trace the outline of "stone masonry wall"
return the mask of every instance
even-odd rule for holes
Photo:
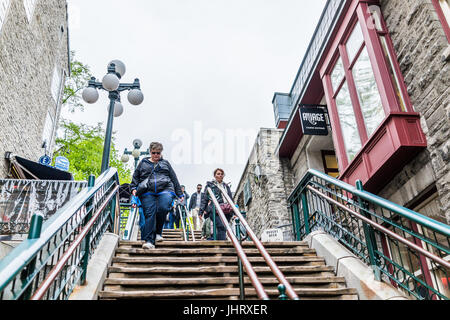
[[[290,212],[288,208],[287,198],[293,189],[292,176],[288,161],[278,158],[275,151],[283,130],[262,128],[260,131],[256,142],[253,148],[247,165],[244,171],[236,191],[234,201],[239,204],[241,209],[244,209],[247,213],[247,221],[259,238],[264,230],[289,224],[291,223]],[[244,185],[249,177],[252,193],[252,201],[245,207],[243,193]],[[265,177],[256,182],[252,173],[256,164],[259,164]],[[291,229],[291,227],[285,227],[282,231]]]
[[[60,111],[51,93],[51,86],[55,65],[57,65],[61,75],[64,70],[65,77],[69,74],[67,8],[66,0],[37,0],[32,18],[29,23],[25,10],[24,2],[20,0],[11,0],[9,10],[4,24],[0,31],[0,172],[0,178],[5,178],[8,171],[8,165],[4,158],[5,151],[10,151],[17,155],[36,161],[44,154],[42,147],[42,138],[47,112],[50,111],[57,124]],[[64,82],[64,76],[60,77]]]
[[[441,217],[450,224],[450,82],[449,43],[431,0],[380,0],[381,8],[391,36],[412,104],[415,110],[421,114],[421,124],[428,141],[428,147],[405,167],[386,187],[379,195],[390,198],[402,206],[410,201],[427,187],[435,182],[438,190],[441,209]]]

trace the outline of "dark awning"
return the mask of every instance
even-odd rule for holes
[[[24,179],[52,180],[74,180],[71,173],[47,166],[41,164],[27,159],[16,156],[10,158],[13,165],[18,167],[17,171],[21,172]]]

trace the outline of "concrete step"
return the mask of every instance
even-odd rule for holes
[[[227,247],[233,247],[232,241],[202,241],[188,242],[180,240],[181,241],[170,241],[172,242],[162,241],[157,243],[157,247],[178,247],[176,248],[185,247],[210,247],[214,246]],[[302,247],[309,248],[307,242],[267,242],[263,244],[265,248],[282,248]],[[142,241],[123,241],[123,240],[119,242],[120,247],[135,247],[140,248],[144,242]],[[245,241],[241,244],[243,248],[249,247],[255,247],[255,244],[251,241]]]
[[[222,263],[224,264],[231,263],[235,265],[238,261],[238,257],[226,256],[227,257],[219,256],[204,256],[200,257],[195,257],[114,257],[112,261],[114,265],[123,264],[135,265],[140,264],[152,265],[159,264],[198,264],[217,264]],[[325,264],[325,259],[320,257],[312,256],[274,256],[270,257],[278,264],[283,263],[307,264],[311,263],[320,264]],[[265,259],[262,257],[249,257],[249,261],[253,264],[258,263],[265,263]]]
[[[223,266],[177,267],[128,267],[130,266],[122,267],[112,265],[109,269],[109,274],[116,273],[125,274],[128,276],[141,276],[148,274],[166,275],[171,274],[177,275],[184,274],[211,274],[238,273],[238,266]],[[333,271],[334,271],[333,267],[325,266],[279,266],[280,271],[285,275],[294,273],[299,274],[311,274],[320,272],[331,273],[330,275],[334,275]],[[254,271],[258,274],[272,274],[270,267],[255,266]]]
[[[222,247],[202,248],[190,248],[186,249],[182,248],[166,248],[162,247],[157,244],[156,249],[128,248],[118,247],[115,254],[124,254],[136,256],[138,255],[149,256],[170,256],[177,255],[175,256],[184,255],[189,256],[208,255],[212,255],[216,254],[236,256],[236,250],[230,247],[220,248]],[[316,255],[316,250],[303,247],[293,247],[291,248],[267,248],[267,252],[271,255]],[[253,249],[244,247],[244,252],[248,255],[260,255],[259,249]]]
[[[201,286],[215,285],[219,284],[223,286],[226,285],[238,285],[239,281],[238,277],[205,277],[204,276],[197,278],[118,278],[108,278],[105,282],[105,286],[137,287],[156,286],[196,286],[203,285]],[[345,279],[342,277],[338,277],[332,276],[328,277],[324,276],[320,277],[310,277],[292,276],[290,277],[286,277],[289,283],[293,285],[330,285],[337,287],[341,285],[345,285]],[[279,282],[275,277],[260,277],[259,279],[263,285],[273,284],[278,286]],[[247,276],[244,276],[244,283],[250,286],[251,282]]]
[[[239,288],[222,288],[220,289],[191,289],[181,290],[177,289],[173,290],[158,290],[114,291],[101,291],[99,294],[101,298],[108,299],[149,299],[164,298],[168,299],[211,298],[235,298],[239,296],[240,290]],[[306,288],[299,288],[294,290],[299,297],[299,298],[318,299],[334,299],[357,300],[356,290],[347,288],[334,288],[318,289],[314,288],[310,289]],[[264,290],[272,299],[276,299],[279,295],[279,291],[276,289],[267,289]],[[251,288],[245,290],[246,298],[257,298],[256,291],[255,289]]]

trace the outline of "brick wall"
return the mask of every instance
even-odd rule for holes
[[[51,86],[55,65],[57,66],[60,74],[68,75],[68,38],[67,9],[65,0],[37,0],[32,18],[29,23],[25,10],[24,2],[20,0],[11,0],[6,20],[0,32],[0,168],[0,178],[5,178],[7,174],[7,163],[3,158],[7,150],[36,162],[45,151],[41,148],[44,126],[48,110],[53,115],[56,124],[60,112],[57,108],[57,104],[51,94]]]
[[[450,224],[450,86],[450,69],[448,53],[449,44],[440,21],[431,0],[380,0],[381,8],[388,27],[411,100],[415,110],[421,114],[421,123],[429,146],[403,169],[387,186],[379,195],[388,197],[402,205],[406,204],[431,184],[436,183],[439,195],[439,204],[441,208],[441,216]]]

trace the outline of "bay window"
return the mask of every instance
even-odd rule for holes
[[[357,179],[367,182],[376,181],[377,176],[383,175],[392,164],[401,165],[399,159],[426,146],[425,137],[420,127],[419,114],[414,111],[410,102],[388,31],[379,7],[370,5],[365,1],[354,0],[351,5],[347,14],[330,43],[328,51],[320,71],[330,116],[341,178],[351,184]]]

